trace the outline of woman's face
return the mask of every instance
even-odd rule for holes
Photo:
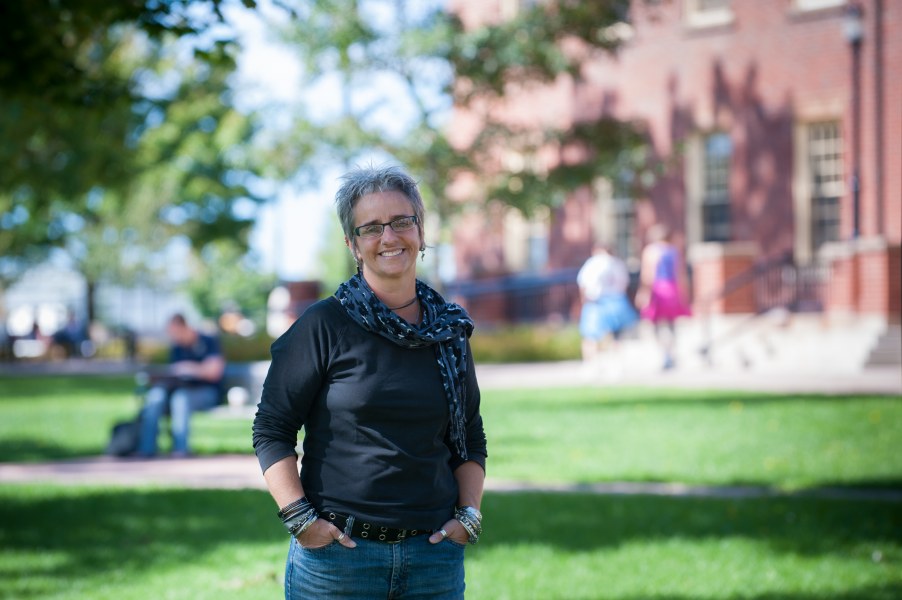
[[[416,227],[400,232],[396,232],[386,224],[381,236],[375,237],[354,236],[349,242],[349,247],[362,263],[364,276],[371,282],[375,279],[387,280],[409,278],[416,278],[416,258],[422,243],[419,223]],[[353,211],[355,228],[364,225],[378,223],[388,223],[398,218],[414,215],[414,209],[405,195],[396,191],[388,191],[365,195],[358,200]]]

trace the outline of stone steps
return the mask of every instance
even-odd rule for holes
[[[843,320],[829,319],[822,314],[795,314],[777,312],[750,319],[748,315],[720,315],[707,321],[703,318],[684,319],[677,323],[675,353],[680,368],[721,369],[733,371],[791,372],[853,374],[872,366],[902,365],[902,338],[897,327],[888,327],[878,318],[857,317]],[[653,326],[643,322],[618,348],[621,361],[632,366],[643,363],[657,366],[661,365],[661,351],[656,341]]]

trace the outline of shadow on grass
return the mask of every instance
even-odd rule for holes
[[[95,456],[103,453],[104,448],[100,447],[87,449],[59,444],[48,440],[21,437],[23,438],[12,438],[0,439],[0,459],[4,462],[33,462],[65,460],[90,456]]]
[[[265,492],[253,490],[230,491],[212,490],[109,489],[56,487],[33,489],[12,487],[0,491],[0,545],[5,551],[64,557],[47,565],[38,561],[15,568],[0,564],[0,590],[17,590],[16,597],[42,597],[65,589],[78,579],[115,572],[167,571],[199,559],[220,546],[277,542],[282,535],[271,500]],[[241,565],[230,565],[223,572],[240,569]]]
[[[41,397],[70,394],[74,391],[80,394],[87,394],[108,396],[125,394],[130,395],[134,392],[135,386],[134,376],[78,376],[58,375],[56,376],[28,377],[0,377],[0,398],[23,397]]]
[[[746,600],[898,600],[902,591],[902,584],[892,584],[888,586],[864,586],[846,593],[835,593],[825,594],[820,592],[814,593],[783,593],[745,594],[728,597]],[[666,595],[654,594],[654,600],[698,600],[697,596],[677,595]],[[626,596],[617,596],[617,600],[648,600],[648,595]],[[606,597],[604,595],[590,597],[594,600]],[[580,596],[571,600],[579,600],[584,597]]]
[[[552,402],[555,409],[562,410],[595,411],[625,407],[642,407],[648,410],[693,407],[714,407],[721,406],[737,408],[742,405],[752,407],[793,403],[828,404],[841,404],[866,400],[884,400],[897,398],[889,395],[865,394],[856,395],[840,394],[835,395],[823,394],[789,393],[661,388],[662,389],[602,387],[598,388],[582,388],[567,390],[565,400],[554,399],[562,394],[559,388],[521,390],[485,390],[482,395],[488,403],[497,400],[505,403],[518,402],[518,409],[528,410],[534,407],[546,411],[547,403]]]
[[[609,496],[585,494],[559,494],[539,492],[514,492],[510,493],[486,493],[483,506],[488,532],[479,545],[531,543],[551,545],[564,550],[575,551],[617,546],[636,539],[702,539],[732,537],[767,541],[772,547],[799,554],[825,554],[842,551],[849,546],[861,542],[889,543],[895,547],[895,559],[902,559],[902,502],[854,500],[837,500],[803,497],[728,499],[644,496]]]
[[[902,479],[892,476],[884,479],[871,478],[863,479],[851,478],[845,481],[819,482],[814,485],[807,485],[783,487],[758,480],[741,478],[721,479],[715,483],[689,483],[683,495],[690,496],[722,498],[795,497],[813,497],[843,500],[865,500],[902,502]],[[564,485],[565,491],[592,493],[598,493],[597,487],[608,483],[619,484],[620,480],[604,481],[578,479],[572,483],[569,489]],[[638,476],[630,479],[629,484],[635,484],[676,488],[682,486],[659,478]]]
[[[164,571],[200,558],[223,545],[275,543],[282,537],[269,496],[263,491],[48,488],[9,488],[0,491],[0,546],[14,557],[18,552],[65,557],[51,566],[41,564],[0,565],[0,589],[20,589],[19,597],[35,597],[63,589],[81,577],[98,576],[111,571]],[[531,493],[487,493],[483,505],[487,532],[468,560],[479,561],[481,551],[500,546],[532,544],[567,553],[617,547],[636,541],[745,539],[766,543],[776,554],[853,557],[880,547],[885,565],[895,570],[902,562],[902,504],[895,502],[844,501],[807,498],[766,498],[735,500],[661,497],[634,497]],[[902,596],[902,583],[892,576],[881,589],[864,589],[831,598],[890,598]],[[774,598],[814,599],[803,594],[753,596],[762,600]],[[28,595],[26,581],[40,581],[41,594]]]

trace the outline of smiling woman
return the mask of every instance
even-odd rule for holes
[[[425,250],[422,228],[417,226],[417,216],[408,214],[414,209],[405,195],[396,191],[369,193],[358,200],[353,210],[354,222],[360,224],[353,228],[351,237],[345,239],[358,266],[358,271],[365,279],[375,294],[388,306],[406,306],[405,311],[397,314],[408,321],[415,322],[419,320],[419,306],[406,302],[411,298],[416,298],[416,255]]]
[[[480,397],[469,342],[474,325],[465,311],[416,278],[417,256],[425,250],[423,202],[414,180],[397,167],[355,169],[345,175],[335,200],[346,243],[359,268],[356,274],[340,286],[334,296],[312,305],[272,347],[272,361],[254,423],[254,446],[268,486],[292,539],[286,575],[286,598],[388,597],[397,584],[413,596],[446,599],[464,597],[464,548],[480,536],[486,445],[480,412]],[[300,429],[305,429],[300,474],[295,449]]]

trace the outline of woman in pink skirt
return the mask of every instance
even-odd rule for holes
[[[670,235],[666,225],[658,224],[649,228],[647,236],[649,243],[643,250],[640,271],[640,286],[635,298],[642,317],[654,323],[656,334],[664,354],[663,369],[674,368],[673,348],[675,341],[675,333],[674,322],[678,317],[691,315],[691,311],[687,301],[685,267],[677,249],[670,241]]]

